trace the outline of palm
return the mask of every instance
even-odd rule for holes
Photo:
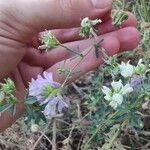
[[[52,72],[54,76],[54,80],[62,83],[66,77],[59,76],[57,73],[57,66],[62,65],[64,60],[67,60],[66,68],[69,69],[73,67],[79,60],[79,58],[72,61],[68,60],[71,56],[62,48],[58,48],[48,53],[39,54],[38,46],[34,44],[27,44],[32,37],[39,32],[47,29],[70,28],[79,25],[79,19],[88,16],[91,18],[102,18],[103,22],[99,27],[101,35],[98,40],[105,39],[101,46],[105,48],[111,56],[112,55],[117,53],[121,50],[129,50],[134,48],[138,45],[139,41],[139,32],[135,28],[137,22],[135,17],[131,14],[129,14],[129,19],[123,24],[122,29],[117,29],[112,27],[112,23],[110,19],[110,12],[112,5],[112,0],[105,1],[108,5],[103,5],[103,2],[97,0],[97,2],[104,6],[99,9],[94,7],[90,1],[84,0],[67,0],[63,2],[62,1],[50,0],[42,1],[44,0],[25,0],[21,1],[17,0],[13,1],[2,0],[0,3],[0,49],[0,78],[1,80],[7,76],[13,79],[15,83],[17,88],[16,95],[19,99],[23,99],[25,95],[25,91],[28,86],[28,82],[30,82],[32,78],[36,78],[38,74],[42,74],[43,71]],[[57,30],[58,39],[64,44],[68,47],[76,51],[79,45],[81,50],[84,54],[88,49],[91,44],[91,40],[80,40],[78,33],[78,29],[73,29],[69,30]],[[80,74],[73,76],[73,80],[79,77],[85,73],[94,69],[99,66],[103,62],[102,58],[96,59],[94,49],[89,54],[77,68],[77,69],[81,71]],[[4,122],[0,126],[0,132],[12,124],[15,120],[21,116],[24,106],[21,104],[17,104],[17,112],[15,118],[11,116],[9,112],[4,113],[0,118],[0,122]]]

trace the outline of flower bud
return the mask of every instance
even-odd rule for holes
[[[82,37],[88,37],[93,34],[94,30],[94,28],[93,27],[102,22],[100,19],[91,20],[87,17],[85,18],[81,21],[81,25],[80,34]]]
[[[15,89],[15,85],[13,81],[9,78],[7,79],[5,79],[5,83],[3,85],[2,83],[2,88],[1,88],[3,92],[9,94],[15,91],[16,87]]]
[[[46,49],[46,51],[48,51],[52,49],[52,48],[56,48],[57,47],[61,44],[54,35],[50,32],[46,32],[46,34],[45,32],[41,38],[41,41],[43,45],[38,47],[40,48],[38,49]]]
[[[135,74],[142,75],[144,75],[147,69],[147,66],[146,65],[142,63],[142,59],[140,59],[138,63],[138,64],[134,69]]]
[[[32,124],[30,129],[32,129],[30,130],[34,133],[39,131],[39,126],[36,124]]]

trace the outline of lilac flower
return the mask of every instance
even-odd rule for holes
[[[54,81],[53,82],[53,78],[52,73],[49,73],[45,72],[44,71],[43,76],[39,75],[38,76],[36,80],[32,79],[32,82],[30,83],[29,90],[29,95],[37,98],[37,100],[42,106],[45,103],[49,102],[48,101],[45,95],[44,94],[44,88],[46,87],[50,87],[54,89],[58,89],[60,87],[60,83],[58,83]]]
[[[131,79],[130,84],[132,88],[136,89],[141,85],[143,80],[144,80],[144,77],[138,75],[134,75]]]
[[[50,119],[51,118],[57,114],[59,112],[60,114],[63,110],[63,109],[68,107],[68,105],[63,101],[63,97],[61,96],[60,95],[60,83],[54,81],[53,78],[52,73],[45,72],[44,71],[43,76],[39,74],[36,80],[32,79],[32,82],[30,83],[29,90],[29,96],[33,96],[37,98],[37,102],[41,105],[45,105],[45,109],[44,109],[43,113],[46,117]]]
[[[68,105],[63,101],[63,97],[59,96],[56,97],[49,101],[45,108],[43,112],[46,117],[47,118],[51,119],[53,117],[59,112],[60,113],[62,113],[65,108],[68,108]]]

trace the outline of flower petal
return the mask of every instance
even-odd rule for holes
[[[130,85],[131,84],[127,84],[122,88],[121,93],[124,95],[130,93],[134,90],[133,89]]]
[[[106,95],[111,93],[111,91],[108,87],[104,86],[102,87],[102,91],[105,95],[106,93]]]
[[[57,106],[59,99],[56,98],[58,97],[54,98],[53,100],[49,101],[44,110],[43,113],[44,114],[46,118],[50,119],[57,114]]]
[[[58,112],[62,113],[65,108],[69,108],[68,107],[67,103],[63,100],[63,97],[59,96],[58,108]]]
[[[116,82],[114,80],[111,84],[111,85],[115,92],[117,92],[121,90],[123,86],[122,81],[120,80]]]

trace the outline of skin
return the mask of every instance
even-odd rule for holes
[[[68,58],[73,57],[64,50],[63,48],[58,48],[48,53],[40,53],[38,49],[40,43],[38,39],[42,31],[46,30],[52,30],[52,32],[56,34],[57,38],[64,44],[75,51],[78,44],[82,52],[82,53],[86,53],[90,45],[90,40],[85,40],[80,38],[78,34],[80,23],[80,19],[88,16],[92,19],[96,18],[100,18],[104,22],[98,27],[100,36],[99,39],[103,38],[104,42],[102,43],[102,47],[104,47],[110,55],[113,55],[120,52],[127,50],[134,49],[138,45],[140,38],[139,33],[135,27],[137,22],[135,16],[129,12],[129,19],[125,22],[123,24],[121,29],[115,28],[111,25],[110,13],[112,6],[112,0],[95,0],[97,3],[95,8],[90,0],[28,0],[1,0],[0,3],[0,79],[2,82],[5,77],[11,77],[15,82],[17,89],[15,94],[19,99],[23,99],[25,95],[25,90],[28,86],[28,82],[33,78],[36,78],[38,74],[42,74],[43,71],[53,72],[55,81],[62,83],[66,77],[57,75],[57,67],[62,64],[65,59],[67,62],[66,66],[68,69],[74,66],[80,58],[77,58],[72,61]],[[78,70],[82,70],[77,76],[77,74],[73,76],[72,81],[78,78],[82,75],[94,69],[103,63],[102,58],[96,59],[95,54],[93,49],[77,68]],[[15,117],[12,117],[10,111],[3,113],[0,118],[0,131],[3,131],[14,123],[16,119],[20,117],[23,111],[23,105],[18,103],[17,108],[17,112]]]

